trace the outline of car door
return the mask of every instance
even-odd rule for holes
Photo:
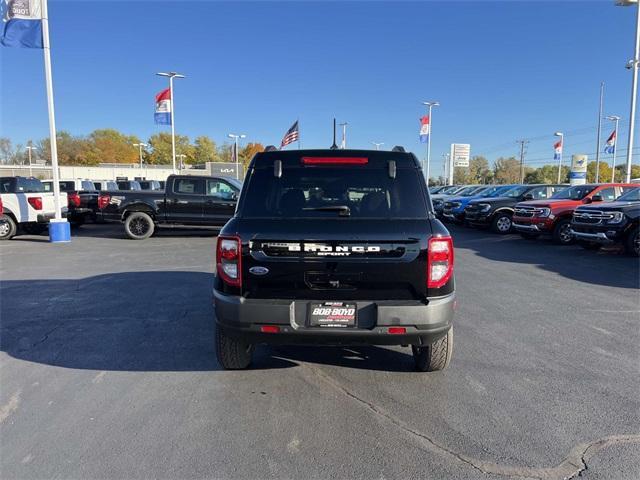
[[[198,225],[203,223],[203,210],[205,182],[203,178],[193,177],[179,177],[174,179],[170,192],[167,192],[166,197],[167,201],[165,213],[167,221],[171,223]]]
[[[204,207],[203,211],[205,223],[216,226],[222,226],[234,215],[237,201],[238,189],[222,179],[207,179],[206,183]]]

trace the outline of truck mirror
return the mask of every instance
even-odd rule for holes
[[[591,198],[593,202],[601,202],[603,201],[603,197],[600,195],[595,195],[591,197]]]
[[[523,198],[527,201],[532,200],[534,199],[533,195],[530,193],[526,193],[528,194],[525,194]]]

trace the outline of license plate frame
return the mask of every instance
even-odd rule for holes
[[[310,302],[307,315],[307,326],[310,328],[333,328],[337,329],[344,328],[356,328],[357,324],[357,304],[354,302],[330,301],[322,302]]]

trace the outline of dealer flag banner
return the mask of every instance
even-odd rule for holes
[[[167,125],[171,125],[171,91],[169,88],[162,91],[156,95],[156,101],[155,114],[154,116],[156,124]]]
[[[421,127],[420,128],[420,139],[421,143],[426,143],[429,141],[430,129],[430,118],[427,114],[427,116],[423,116],[420,120]]]
[[[36,48],[43,48],[42,21],[42,0],[0,0],[0,13],[2,17],[2,30],[0,33],[0,44],[9,47]]]

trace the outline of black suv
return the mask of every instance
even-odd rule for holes
[[[416,366],[419,371],[442,370],[450,362],[453,340],[452,321],[454,310],[453,243],[448,231],[433,215],[424,178],[416,157],[397,147],[392,151],[325,150],[269,151],[257,154],[250,164],[234,217],[222,229],[217,241],[214,298],[217,325],[216,341],[218,361],[226,369],[241,369],[250,365],[254,345],[260,343],[342,345],[366,344],[389,345],[411,345]]]
[[[571,232],[576,239],[584,248],[596,250],[602,245],[616,243],[624,245],[626,252],[632,255],[640,257],[640,188],[636,188],[621,196],[613,202],[600,203],[582,206],[578,207],[574,212],[571,224]]]
[[[560,185],[550,185],[532,184],[530,185],[519,185],[514,187],[498,197],[484,198],[473,200],[465,207],[465,220],[470,224],[477,227],[490,227],[495,233],[504,234],[510,233],[512,229],[512,219],[515,205],[521,201],[530,200],[546,199],[551,197],[555,192],[567,187]]]

